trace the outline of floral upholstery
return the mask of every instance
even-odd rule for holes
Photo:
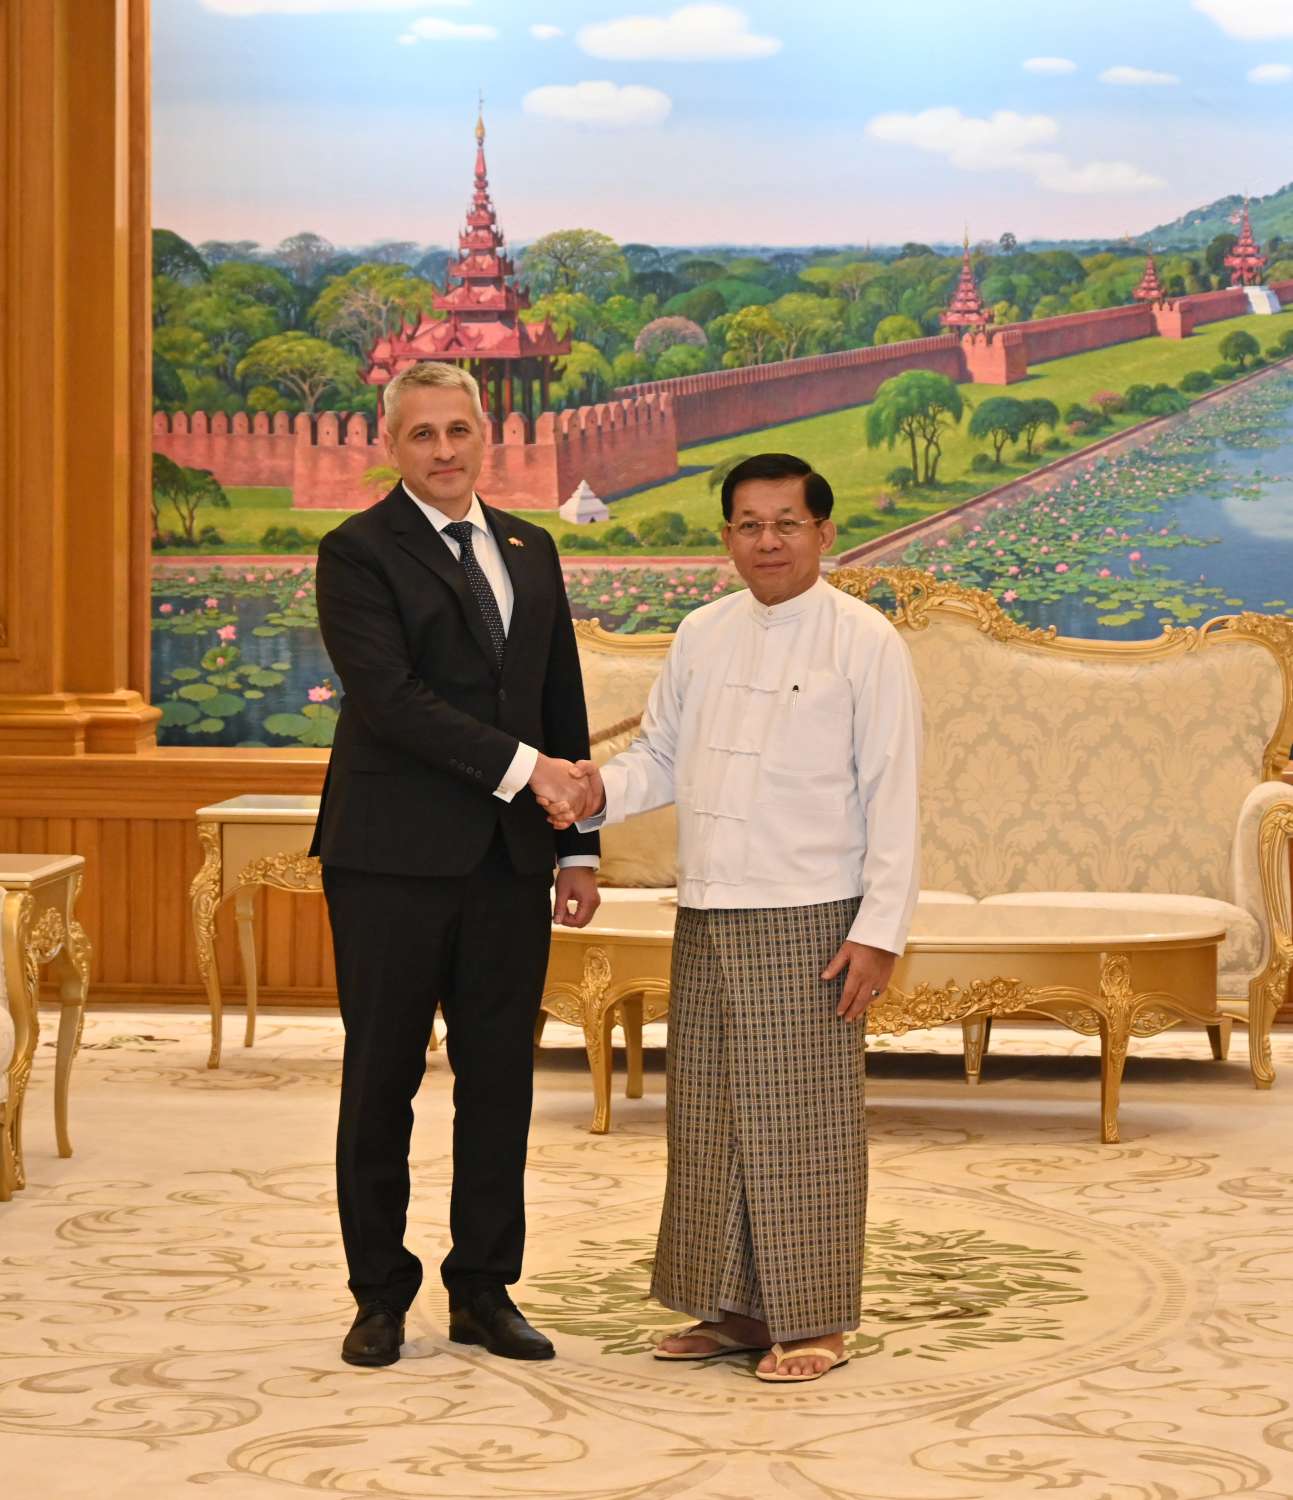
[[[1240,809],[1263,773],[1263,753],[1281,714],[1285,694],[1278,662],[1263,646],[1247,641],[1157,660],[1101,661],[991,639],[967,621],[947,618],[906,634],[922,689],[927,745],[922,781],[923,879],[928,883],[981,897],[999,891],[1159,891],[1231,900],[1230,855]]]

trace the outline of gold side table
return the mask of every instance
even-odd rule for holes
[[[0,887],[5,891],[0,929],[16,1043],[9,1071],[9,1096],[0,1109],[0,1201],[26,1185],[22,1146],[23,1108],[39,1033],[39,980],[42,967],[52,965],[58,978],[61,1009],[55,1072],[55,1123],[58,1154],[65,1158],[73,1154],[67,1121],[71,1071],[81,1037],[90,971],[91,945],[74,914],[86,862],[80,855],[0,854]]]
[[[223,1007],[215,945],[216,912],[229,895],[234,896],[240,958],[246,993],[245,1047],[254,1043],[258,996],[254,919],[255,889],[262,885],[293,892],[322,892],[320,860],[307,855],[319,809],[318,795],[256,794],[238,796],[196,810],[197,833],[205,857],[190,890],[198,969],[208,997],[212,1031],[208,1067],[217,1068],[221,1061]]]

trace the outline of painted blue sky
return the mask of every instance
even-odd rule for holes
[[[305,228],[348,246],[389,238],[449,244],[469,195],[477,86],[485,90],[491,182],[505,232],[518,242],[560,227],[595,227],[622,241],[787,244],[959,239],[964,223],[974,238],[1111,236],[1139,232],[1228,192],[1268,193],[1293,178],[1293,0],[902,0],[805,0],[794,7],[768,0],[674,5],[627,0],[154,0],[154,220],[194,240],[248,238],[268,245]]]

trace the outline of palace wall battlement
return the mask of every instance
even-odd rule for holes
[[[363,413],[265,414],[156,413],[153,423],[153,449],[186,466],[208,470],[225,486],[278,486],[292,489],[294,508],[361,509],[382,496],[384,486],[364,484],[367,471],[390,464],[380,433]],[[514,411],[501,426],[491,420],[479,488],[491,502],[511,508],[552,508],[569,496],[583,478],[603,497],[673,477],[677,470],[677,439],[671,398],[647,395],[539,416],[532,433],[524,415]]]

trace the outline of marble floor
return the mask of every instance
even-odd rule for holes
[[[1282,1076],[1271,1093],[1252,1089],[1240,1036],[1229,1064],[1213,1063],[1201,1032],[1135,1042],[1123,1095],[1121,1145],[1098,1144],[1095,1043],[1054,1030],[998,1027],[981,1088],[962,1083],[954,1032],[877,1042],[870,1061],[871,1195],[863,1319],[850,1364],[811,1386],[781,1389],[757,1383],[745,1358],[706,1368],[653,1363],[647,1349],[677,1318],[643,1300],[664,1173],[662,1069],[653,1052],[643,1100],[617,1099],[613,1134],[587,1134],[591,1091],[575,1034],[551,1025],[540,1063],[529,1178],[530,1252],[518,1300],[558,1344],[555,1363],[522,1366],[446,1342],[443,1297],[433,1285],[412,1311],[406,1357],[389,1370],[353,1371],[337,1358],[349,1312],[335,1224],[330,1161],[340,1049],[339,1022],[325,1013],[265,1016],[254,1050],[238,1047],[232,1021],[222,1069],[206,1070],[205,1018],[193,1011],[110,1011],[90,1015],[72,1093],[73,1159],[54,1155],[49,1016],[27,1105],[27,1189],[0,1207],[0,1493],[8,1500],[166,1500],[201,1492],[243,1500],[315,1495],[490,1500],[751,1500],[969,1500],[1054,1493],[1066,1500],[1293,1499],[1293,1034],[1276,1037]],[[449,1071],[443,1051],[433,1055],[417,1111],[412,1241],[432,1267],[446,1244]]]

